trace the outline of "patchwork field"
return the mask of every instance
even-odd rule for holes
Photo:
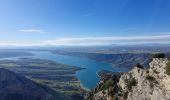
[[[83,69],[75,66],[71,66],[62,64],[47,60],[32,58],[20,58],[22,59],[14,60],[0,60],[0,67],[5,68],[20,74],[23,75],[32,80],[43,85],[45,85],[58,92],[59,92],[72,96],[78,97],[82,95],[85,91],[80,87],[80,83],[78,79],[77,79],[75,75],[76,71]]]

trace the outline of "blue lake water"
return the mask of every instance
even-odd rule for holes
[[[93,89],[96,85],[99,80],[99,76],[97,74],[98,71],[103,70],[109,70],[115,72],[123,72],[128,70],[129,69],[121,68],[114,68],[113,69],[112,64],[101,62],[93,60],[86,58],[75,57],[71,56],[56,54],[50,53],[52,52],[44,51],[40,51],[36,52],[30,52],[36,55],[35,56],[35,57],[43,59],[51,60],[57,62],[64,64],[71,65],[84,68],[87,68],[76,72],[76,75],[80,81],[83,87],[87,88],[88,89]]]
[[[95,87],[99,80],[99,76],[97,74],[98,71],[103,70],[107,70],[115,72],[124,72],[129,70],[125,68],[113,68],[112,65],[113,64],[101,62],[86,58],[70,56],[66,55],[54,54],[48,51],[35,51],[37,52],[33,51],[35,52],[29,52],[34,54],[34,56],[27,56],[23,57],[25,56],[19,57],[9,57],[0,59],[1,61],[2,59],[17,60],[19,58],[30,58],[28,57],[33,58],[31,57],[37,58],[49,60],[64,64],[69,65],[78,66],[76,67],[86,68],[84,69],[76,72],[76,75],[79,80],[80,80],[81,84],[84,88],[91,89],[93,89]]]

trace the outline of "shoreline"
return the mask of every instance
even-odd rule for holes
[[[86,91],[87,92],[91,91],[90,90],[90,89],[84,86],[79,79],[77,75],[77,72],[83,70],[87,68],[85,68],[77,67],[81,69],[77,70],[75,74],[74,74],[77,79],[77,80],[79,83],[80,88]]]
[[[91,90],[84,86],[83,85],[79,80],[80,88],[86,91],[87,92],[91,91]]]

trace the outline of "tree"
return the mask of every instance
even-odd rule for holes
[[[143,69],[145,68],[139,63],[138,64],[137,62],[136,67]]]
[[[165,54],[163,53],[156,53],[152,55],[152,58],[165,58]]]
[[[170,75],[170,61],[168,61],[168,62],[165,69],[166,69],[166,74]]]

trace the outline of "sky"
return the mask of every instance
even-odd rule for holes
[[[0,0],[0,46],[44,46],[73,45],[99,45],[122,44],[132,44],[149,43],[170,44],[170,0]]]

